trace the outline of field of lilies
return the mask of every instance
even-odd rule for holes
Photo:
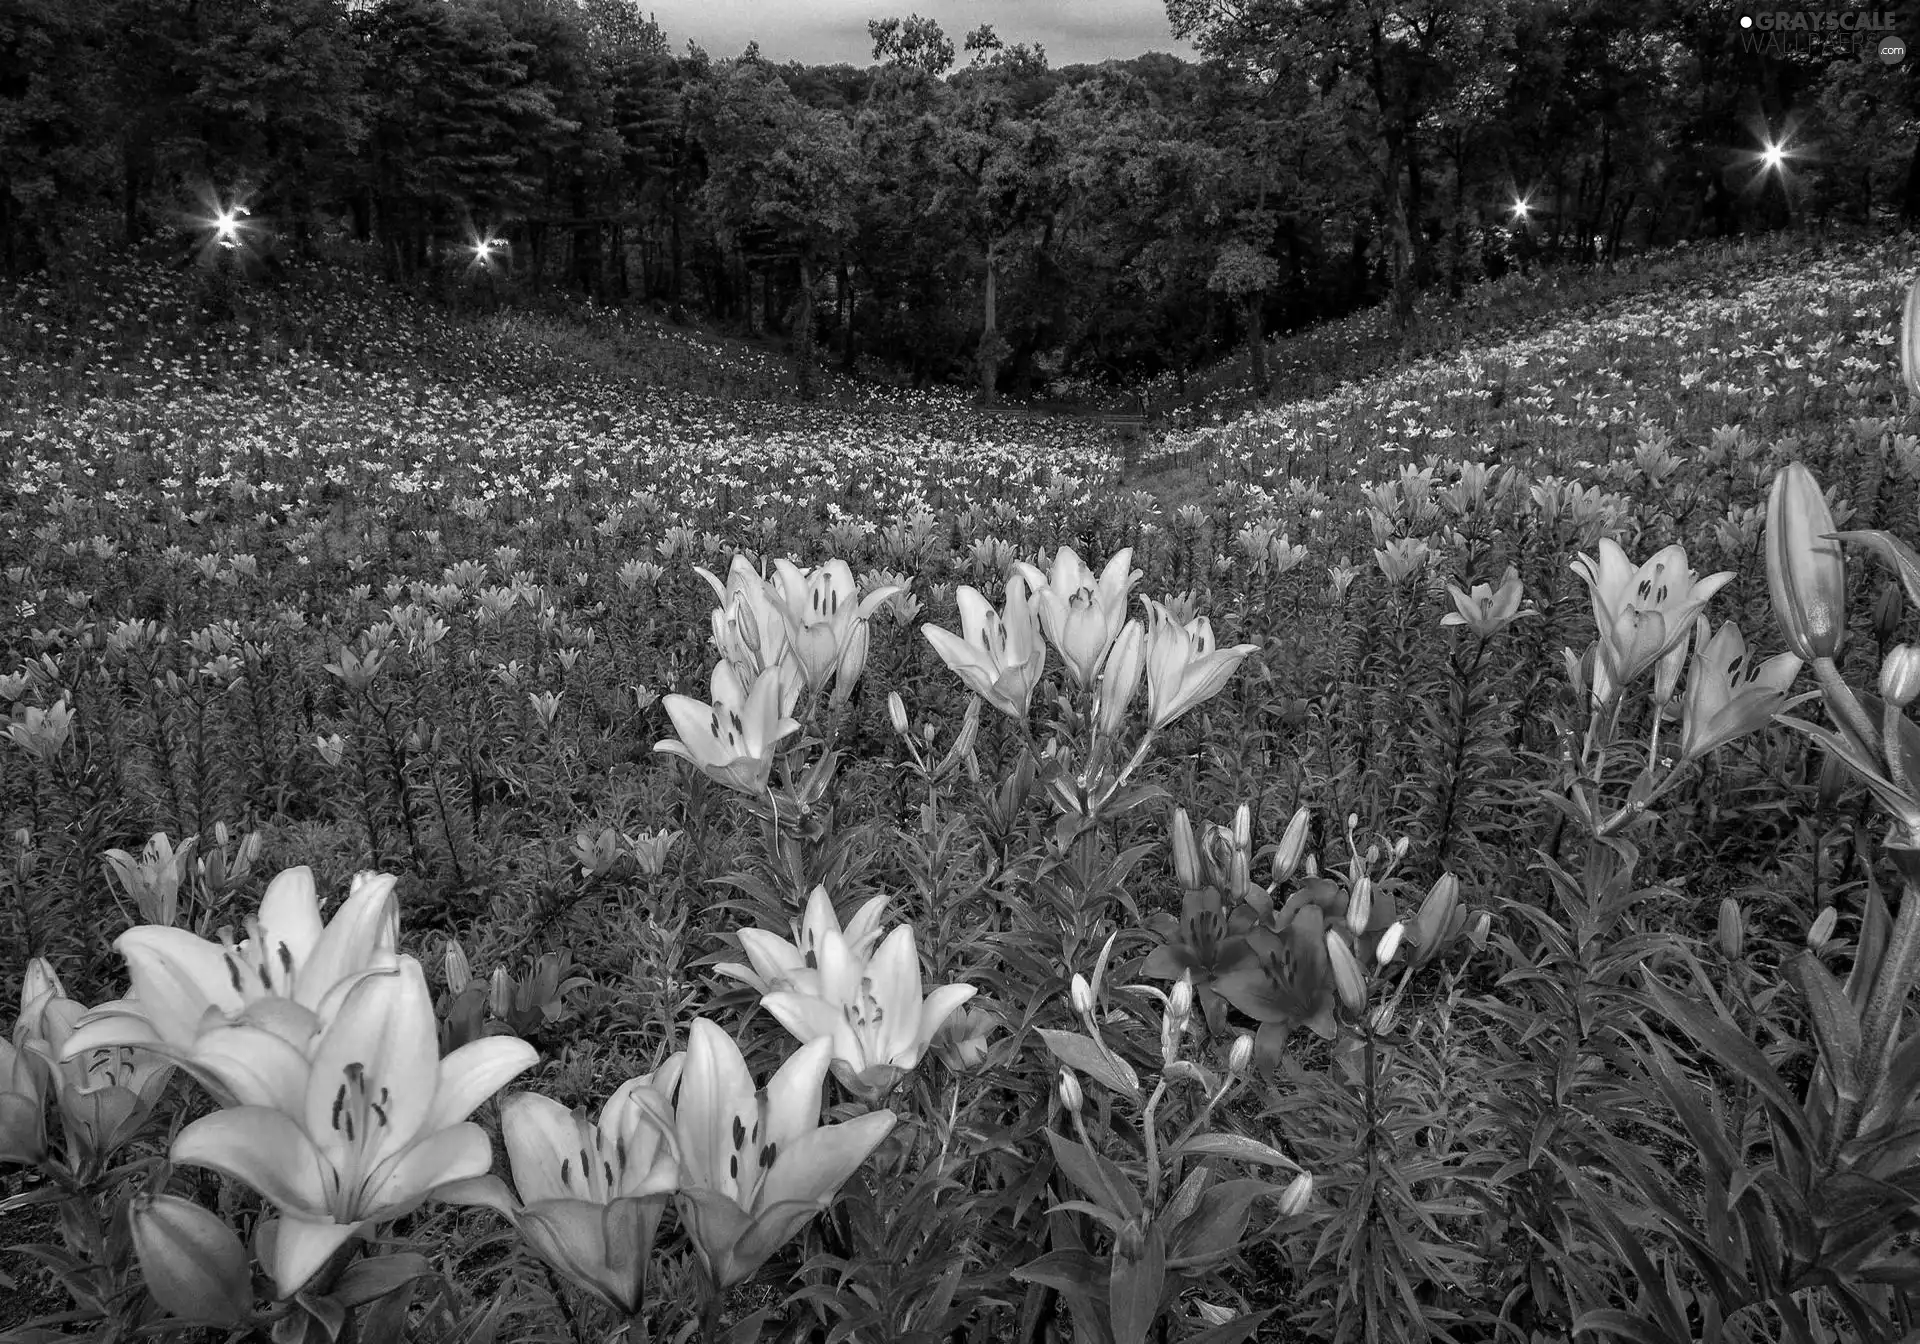
[[[1905,1014],[1920,964],[1920,515],[1920,257],[1899,240],[1690,247],[1661,282],[1557,315],[1482,294],[1453,353],[1400,363],[1307,399],[1163,434],[1140,477],[1096,427],[988,418],[950,395],[790,404],[774,366],[696,334],[604,315],[449,314],[318,266],[268,285],[133,262],[0,294],[0,997],[20,1010],[0,1053],[0,1341],[102,1340],[855,1342],[1896,1341],[1920,1338],[1920,1038]],[[1318,369],[1348,336],[1289,347]]]

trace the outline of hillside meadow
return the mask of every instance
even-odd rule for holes
[[[1097,422],[997,418],[959,397],[829,381],[821,403],[797,404],[768,351],[608,312],[453,311],[387,292],[349,267],[297,267],[275,284],[133,261],[0,295],[0,998],[21,1010],[0,1062],[0,1338],[725,1341],[1889,1341],[1914,1338],[1917,1049],[1903,1013],[1920,957],[1918,652],[1920,427],[1902,365],[1902,307],[1917,263],[1909,241],[1786,239],[1664,252],[1624,280],[1489,285],[1426,328],[1431,355],[1385,356],[1375,315],[1275,343],[1273,369],[1309,397],[1244,410],[1212,392],[1131,445]]]

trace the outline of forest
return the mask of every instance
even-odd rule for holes
[[[375,251],[390,280],[484,303],[570,295],[781,342],[808,393],[815,367],[979,388],[984,398],[1182,392],[1190,371],[1241,347],[1257,390],[1268,385],[1263,339],[1389,299],[1403,321],[1423,290],[1457,300],[1471,282],[1544,261],[1599,262],[1688,239],[1920,212],[1914,61],[1881,61],[1873,30],[1747,30],[1720,0],[1168,0],[1169,29],[1204,53],[1054,67],[1041,47],[984,26],[960,36],[916,15],[871,20],[872,64],[817,66],[701,50],[621,0],[0,0],[0,261],[11,275],[61,263],[96,242],[167,244],[245,209],[254,267],[349,238]]]

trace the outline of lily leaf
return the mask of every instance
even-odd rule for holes
[[[1859,1060],[1862,1044],[1860,1019],[1842,987],[1809,950],[1802,950],[1786,967],[1787,973],[1807,1000],[1815,1042],[1841,1099],[1857,1102],[1860,1098]]]
[[[1077,1033],[1040,1027],[1040,1033],[1049,1049],[1060,1062],[1095,1079],[1111,1090],[1122,1093],[1132,1099],[1138,1100],[1139,1086],[1137,1076],[1126,1062],[1087,1036]]]
[[[1897,538],[1881,529],[1843,531],[1827,535],[1842,542],[1853,542],[1867,548],[1897,575],[1914,607],[1920,607],[1920,556]]]
[[[1048,1136],[1058,1167],[1093,1201],[1111,1209],[1117,1200],[1120,1207],[1114,1211],[1127,1219],[1139,1219],[1145,1211],[1140,1196],[1132,1181],[1120,1167],[1076,1141],[1048,1131]]]
[[[1302,1170],[1297,1163],[1273,1146],[1247,1136],[1237,1134],[1216,1132],[1196,1135],[1178,1148],[1169,1156],[1190,1155],[1221,1156],[1243,1161],[1283,1167],[1296,1172]]]

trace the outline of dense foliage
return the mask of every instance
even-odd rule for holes
[[[1169,0],[1170,25],[1209,56],[1203,65],[1163,55],[1054,69],[1041,49],[981,29],[960,38],[922,19],[874,19],[871,66],[812,67],[684,49],[624,0],[5,0],[0,5],[0,243],[9,272],[70,260],[104,210],[127,240],[150,237],[245,204],[258,240],[295,256],[332,231],[378,246],[390,276],[486,293],[564,288],[604,304],[643,300],[690,317],[786,338],[807,391],[817,362],[994,390],[1081,396],[1163,374],[1174,390],[1224,346],[1245,342],[1254,385],[1267,383],[1259,334],[1346,313],[1391,292],[1402,320],[1423,288],[1448,293],[1538,255],[1584,258],[1807,218],[1863,220],[1913,203],[1914,61],[1882,65],[1869,32],[1812,33],[1768,46],[1718,0],[1370,0]],[[1768,143],[1791,150],[1783,171],[1756,159]],[[474,244],[505,243],[476,267]]]

